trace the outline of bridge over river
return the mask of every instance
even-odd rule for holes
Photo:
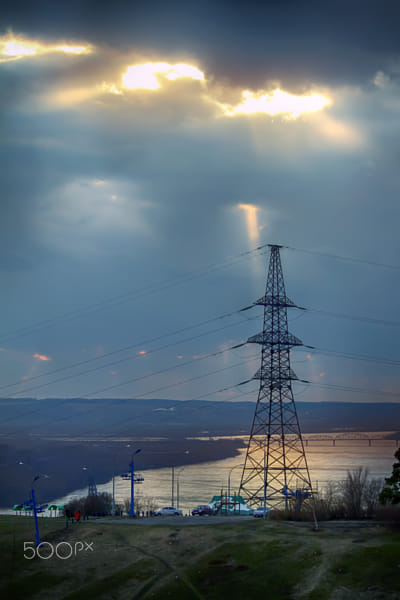
[[[381,433],[365,433],[349,432],[347,433],[317,434],[303,434],[302,436],[304,444],[307,447],[313,445],[330,445],[334,446],[347,445],[364,445],[371,446],[375,445],[386,446],[392,446],[399,447],[400,437],[398,433],[392,435],[387,432]]]

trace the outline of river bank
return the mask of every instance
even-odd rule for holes
[[[139,449],[142,451],[135,457],[135,467],[142,471],[171,467],[175,465],[184,465],[215,461],[237,456],[244,443],[241,439],[231,438],[202,440],[182,438],[177,439],[140,437],[117,439],[98,438],[89,440],[69,438],[50,438],[28,436],[23,439],[4,435],[1,442],[2,463],[0,467],[0,507],[8,507],[24,501],[28,496],[32,480],[38,473],[46,474],[49,478],[43,478],[36,484],[39,500],[45,502],[52,498],[64,496],[70,491],[83,488],[88,485],[89,478],[99,485],[104,484],[114,476],[128,471],[132,453]]]

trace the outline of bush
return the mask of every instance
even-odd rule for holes
[[[381,492],[379,496],[379,500],[381,504],[391,504],[393,505],[400,504],[400,447],[395,453],[395,458],[397,458],[398,462],[394,463],[393,466],[392,476],[385,479],[385,485]]]
[[[92,516],[110,514],[112,503],[112,495],[108,493],[104,492],[97,495],[92,495],[72,500],[65,505],[65,515],[71,514],[74,515],[75,511],[79,510],[83,516]]]
[[[346,479],[340,482],[329,482],[324,491],[324,493],[315,500],[317,517],[320,520],[343,519],[356,519],[371,518],[375,516],[379,503],[379,494],[382,488],[382,481],[378,479],[370,479],[368,469],[359,466],[357,469],[347,472]]]

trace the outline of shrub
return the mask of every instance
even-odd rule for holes
[[[72,500],[65,505],[65,515],[69,513],[74,514],[77,509],[84,515],[88,515],[109,514],[111,510],[112,500],[111,494],[104,492],[100,494],[87,496]]]
[[[379,496],[379,500],[381,504],[391,504],[393,505],[400,504],[400,448],[398,448],[394,456],[399,461],[393,464],[393,469],[391,477],[385,479],[385,485],[382,490]]]

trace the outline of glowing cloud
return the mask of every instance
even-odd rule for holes
[[[102,93],[108,93],[117,95],[121,95],[123,93],[122,92],[116,85],[112,83],[110,84],[106,82],[101,83],[103,84],[97,86],[97,89]]]
[[[236,207],[240,210],[243,210],[245,213],[247,229],[248,236],[250,241],[255,241],[259,239],[259,229],[257,219],[257,215],[258,207],[254,205],[250,204],[240,204]]]
[[[87,53],[91,51],[87,48],[89,47],[81,46],[75,46],[63,45],[54,48],[54,51],[58,51],[66,53],[74,54],[78,54],[76,55]]]
[[[242,92],[242,103],[234,107],[226,105],[222,105],[225,116],[236,116],[242,114],[246,114],[265,113],[271,115],[275,115],[282,114],[294,119],[306,112],[315,112],[320,110],[332,102],[329,99],[315,93],[307,96],[298,96],[290,94],[279,89],[275,89],[272,93],[254,93],[247,90]]]
[[[59,53],[79,55],[92,52],[92,47],[86,44],[77,46],[69,44],[52,45],[43,43],[39,41],[27,39],[21,36],[16,37],[11,32],[3,36],[0,36],[0,57],[5,57],[0,59],[1,62],[20,59],[31,56],[35,56],[52,53]]]
[[[40,355],[39,353],[36,353],[32,356],[35,358],[37,358],[42,361],[48,361],[52,360],[51,358],[44,355]]]
[[[139,351],[139,355],[146,355],[147,353],[148,352],[144,350],[140,350],[142,351]]]
[[[155,90],[161,88],[160,78],[164,77],[173,81],[179,78],[185,77],[197,80],[204,80],[204,73],[192,65],[180,64],[172,65],[168,63],[160,62],[158,63],[149,63],[130,66],[122,77],[124,87],[131,90],[140,89]]]

